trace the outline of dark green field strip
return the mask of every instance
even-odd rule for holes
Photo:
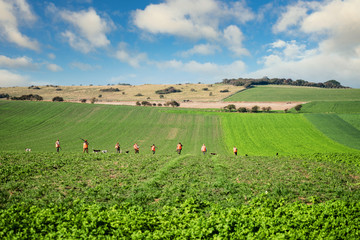
[[[360,130],[359,130],[341,118],[336,114],[305,114],[304,116],[315,126],[323,133],[328,137],[335,141],[352,148],[359,149],[360,151]]]
[[[301,110],[302,113],[360,113],[360,101],[315,101],[303,105],[303,107]]]
[[[252,88],[251,88],[233,95],[230,97],[225,99],[225,101],[247,101],[251,102],[262,101],[298,101],[302,102],[315,101],[360,101],[360,89],[331,89],[308,87],[282,86],[257,86]]]
[[[356,128],[360,131],[360,114],[339,114],[337,115],[345,121],[352,125],[352,126]]]
[[[268,155],[273,156],[277,153],[284,155],[322,152],[320,153],[335,152],[350,152],[354,150],[332,140],[327,137],[311,123],[301,114],[248,114],[230,113],[222,117],[222,126],[224,130],[224,138],[230,152],[233,146],[237,146],[240,155]]]

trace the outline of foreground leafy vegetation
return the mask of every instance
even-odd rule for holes
[[[360,154],[317,154],[282,157],[236,157],[180,155],[156,155],[142,156],[131,154],[90,154],[18,153],[1,152],[0,157],[0,235],[1,239],[26,238],[99,238],[105,237],[141,239],[208,238],[220,239],[227,238],[300,238],[304,239],[325,238],[345,239],[359,237],[360,233]]]

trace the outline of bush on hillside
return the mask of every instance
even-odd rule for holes
[[[225,90],[220,90],[221,93],[225,93],[230,91],[227,89],[223,89]]]
[[[300,103],[299,105],[297,105],[293,108],[298,112],[301,110],[302,106]]]
[[[38,101],[42,101],[43,99],[44,98],[36,94],[35,95],[31,94],[27,95],[23,95],[20,97],[11,97],[11,100],[23,100]]]
[[[164,104],[166,106],[179,107],[180,105],[177,101],[173,100],[171,101],[169,101]]]
[[[260,107],[256,105],[252,107],[251,110],[252,113],[256,113],[260,111],[259,110]]]
[[[140,101],[137,101],[136,104],[136,106],[141,106],[141,105]]]
[[[243,107],[239,107],[237,111],[243,113],[248,111],[247,108]]]
[[[140,93],[139,93],[134,96],[144,96]]]
[[[55,97],[51,100],[54,102],[63,102],[64,100],[62,97],[58,96]]]
[[[265,112],[270,112],[272,108],[270,106],[268,107],[262,107],[262,111]]]
[[[82,103],[86,103],[87,99],[80,99],[81,104]]]
[[[225,105],[224,110],[227,111],[231,112],[236,111],[236,106],[234,104],[230,104],[226,106]]]
[[[6,93],[2,93],[1,95],[0,93],[0,98],[4,98],[9,99],[10,97],[10,95]]]
[[[167,94],[179,92],[183,92],[179,89],[175,89],[174,87],[170,87],[160,90],[155,91],[156,94]]]
[[[120,89],[116,88],[111,88],[113,87],[106,89],[100,89],[101,92],[120,92]]]

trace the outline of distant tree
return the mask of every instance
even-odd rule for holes
[[[262,107],[262,111],[265,112],[270,112],[271,111],[271,107],[270,106],[268,107]]]
[[[138,100],[136,103],[137,106],[141,106],[141,104]]]
[[[302,106],[300,103],[299,105],[297,105],[293,108],[298,112],[301,110]]]
[[[101,94],[97,96],[99,97],[97,98],[101,98],[102,96],[102,94]]]
[[[91,100],[91,104],[95,104],[93,103],[97,102],[97,100],[94,96]]]
[[[9,99],[10,97],[10,95],[6,93],[2,93],[1,95],[0,93],[0,98],[4,98]]]
[[[162,94],[158,96],[161,98],[159,99],[163,99],[164,97],[164,95]]]
[[[174,100],[170,101],[166,103],[168,107],[170,104],[170,106],[175,107],[179,107],[180,105],[177,101]]]
[[[242,113],[247,112],[247,109],[244,107],[239,107],[237,111]]]
[[[224,107],[225,111],[227,111],[231,112],[236,111],[236,106],[234,104],[230,104]]]
[[[284,113],[287,113],[288,111],[287,107],[285,110],[284,108]]]
[[[81,104],[82,103],[86,103],[87,99],[80,99]]]
[[[251,112],[254,113],[259,112],[259,106],[256,105],[251,108]]]
[[[55,102],[62,102],[65,100],[61,97],[57,96],[53,98],[52,101]]]
[[[161,107],[163,105],[160,103],[158,103],[157,106]]]

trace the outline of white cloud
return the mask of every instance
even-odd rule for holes
[[[59,10],[55,5],[51,4],[47,8],[49,12],[58,15],[62,19],[70,24],[71,28],[61,33],[62,36],[69,42],[70,46],[79,51],[86,53],[90,52],[98,48],[105,47],[109,45],[111,41],[107,38],[106,34],[111,31],[114,27],[113,23],[110,19],[106,19],[99,16],[95,10],[91,8],[77,12],[66,10]]]
[[[61,67],[55,64],[47,64],[47,69],[53,72],[58,72],[63,70]]]
[[[37,64],[32,62],[32,59],[25,56],[16,58],[10,58],[6,56],[2,55],[0,55],[0,67],[8,68],[15,69],[13,68],[20,69],[36,69],[40,66]]]
[[[359,70],[360,62],[360,24],[360,15],[357,13],[360,8],[360,1],[356,0],[346,0],[342,1],[334,0],[327,0],[322,2],[306,2],[300,1],[293,5],[287,7],[287,11],[281,15],[278,22],[273,28],[274,32],[284,32],[291,36],[304,36],[311,40],[316,41],[317,46],[308,49],[309,42],[305,42],[301,44],[294,40],[287,42],[280,40],[269,45],[271,47],[269,55],[263,58],[264,68],[248,75],[252,77],[266,76],[277,77],[287,77],[295,79],[300,78],[308,81],[319,82],[334,79],[340,81],[343,85],[347,85],[355,87],[360,87],[360,74]]]
[[[50,53],[49,52],[48,57],[53,60],[56,58],[56,55],[52,53]]]
[[[206,43],[208,44],[200,44],[196,45],[192,48],[188,50],[181,53],[180,55],[184,57],[188,57],[190,56],[199,54],[200,55],[212,55],[219,51],[221,51],[221,49],[219,46],[212,44]]]
[[[5,87],[20,86],[24,86],[29,85],[29,81],[27,76],[20,75],[9,71],[8,70],[0,69],[0,87]]]
[[[244,62],[240,61],[236,61],[230,64],[219,65],[219,64],[208,62],[202,63],[195,61],[184,62],[176,60],[169,60],[171,61],[157,62],[155,63],[158,68],[163,69],[174,69],[183,72],[187,72],[196,74],[203,77],[207,79],[216,80],[237,76],[244,73],[246,68]]]
[[[244,39],[243,33],[241,31],[238,27],[234,25],[229,25],[224,31],[224,38],[227,44],[229,49],[233,52],[234,52],[236,56],[247,55],[249,55],[249,53],[247,49],[243,48],[242,43]]]
[[[139,28],[147,32],[154,34],[168,34],[193,39],[199,39],[218,40],[221,38],[222,34],[218,27],[220,23],[230,18],[240,23],[243,23],[254,18],[254,14],[246,8],[243,2],[238,2],[228,5],[219,1],[213,0],[166,0],[165,2],[158,4],[150,4],[143,10],[136,10],[133,14],[133,23]]]
[[[147,54],[143,53],[139,53],[131,52],[127,49],[127,44],[123,42],[118,44],[118,49],[115,53],[114,57],[121,61],[122,62],[126,63],[133,67],[139,67],[141,63],[145,62],[146,64],[148,61]]]
[[[19,27],[20,23],[28,24],[32,24],[36,19],[35,15],[32,12],[26,0],[13,0],[15,1],[0,0],[0,36],[10,42],[16,44],[21,47],[26,48],[37,51],[40,49],[39,44],[36,40],[33,40],[28,37],[20,32]]]
[[[97,69],[99,69],[102,67],[98,65],[92,65],[84,63],[78,62],[72,62],[71,64],[70,62],[70,66],[73,68],[76,68],[81,70],[84,71],[89,71]]]

